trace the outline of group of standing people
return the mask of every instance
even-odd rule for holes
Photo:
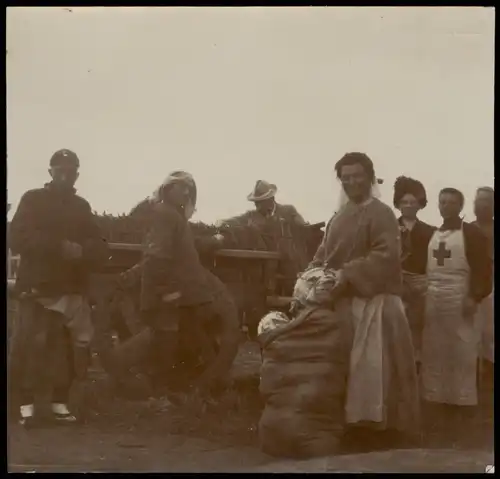
[[[394,206],[402,212],[398,220],[401,232],[403,280],[403,296],[414,343],[415,355],[421,378],[422,398],[431,405],[441,407],[440,415],[442,419],[450,417],[443,427],[454,428],[470,411],[470,406],[478,405],[478,386],[481,382],[483,369],[492,370],[494,361],[493,270],[494,252],[493,233],[494,211],[494,190],[489,187],[481,187],[477,189],[474,205],[476,220],[471,223],[465,222],[461,216],[465,201],[463,193],[454,188],[445,188],[439,193],[438,204],[443,223],[437,228],[418,220],[417,213],[427,205],[426,191],[422,183],[411,178],[401,177],[395,183]]]
[[[463,194],[452,188],[443,189],[438,197],[443,223],[438,229],[417,220],[417,213],[428,203],[424,187],[415,180],[400,177],[395,186],[394,206],[403,214],[398,220],[390,207],[377,198],[375,168],[367,154],[347,153],[334,167],[344,195],[339,209],[327,224],[323,240],[309,266],[336,270],[336,283],[329,298],[333,309],[342,311],[352,331],[351,369],[356,367],[354,359],[367,354],[365,338],[381,353],[378,373],[364,369],[366,385],[377,381],[382,402],[366,416],[360,395],[370,396],[369,390],[360,390],[345,407],[352,422],[375,422],[380,428],[410,429],[417,422],[419,397],[417,367],[419,363],[423,398],[432,402],[472,406],[478,402],[475,384],[478,349],[472,332],[476,313],[492,295],[492,248],[482,230],[492,232],[493,190],[480,188],[476,201],[478,224],[464,223],[460,216],[464,203]],[[49,162],[52,181],[40,189],[26,192],[10,225],[10,248],[22,256],[16,284],[21,310],[16,343],[22,351],[18,374],[22,393],[21,422],[25,424],[34,418],[34,394],[43,375],[52,375],[52,411],[58,420],[75,421],[67,407],[68,393],[75,371],[84,371],[88,365],[92,323],[87,291],[89,275],[110,257],[107,246],[94,222],[89,204],[75,193],[74,185],[78,177],[79,159],[72,151],[60,149]],[[201,264],[188,222],[196,209],[197,191],[193,177],[184,171],[172,172],[151,197],[153,208],[141,263],[117,279],[116,289],[123,289],[138,281],[141,291],[141,315],[148,328],[151,362],[164,370],[174,364],[179,337],[195,356],[205,355],[210,366],[192,383],[195,388],[208,389],[228,372],[238,351],[239,325],[236,307],[224,284]],[[305,222],[294,207],[279,205],[275,200],[276,186],[260,180],[248,199],[256,203],[256,210],[226,221],[242,224],[270,222],[303,226]],[[295,273],[308,268],[305,259],[295,256]],[[64,376],[56,366],[64,356],[69,366]],[[220,247],[225,239],[218,234],[210,240]],[[51,350],[51,363],[47,363],[47,348]],[[367,326],[376,323],[379,333]],[[64,345],[64,353],[53,345]],[[491,218],[484,212],[491,208]]]
[[[489,187],[481,187],[476,191],[475,206],[476,221],[467,224],[460,216],[464,205],[464,194],[453,188],[445,188],[439,194],[439,208],[443,221],[440,227],[430,226],[417,218],[417,213],[427,205],[426,191],[419,181],[401,176],[395,183],[394,204],[401,212],[399,220],[402,242],[403,295],[412,332],[417,362],[424,367],[424,350],[428,353],[429,343],[433,337],[441,350],[446,350],[445,343],[450,345],[458,335],[488,362],[494,363],[492,328],[493,317],[484,314],[486,305],[492,300],[493,252],[494,190]],[[464,359],[464,354],[459,354],[453,361],[458,366],[457,361]]]

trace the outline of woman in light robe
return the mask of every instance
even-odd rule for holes
[[[347,425],[365,426],[361,429],[367,433],[367,429],[399,431],[405,433],[417,433],[419,429],[419,398],[412,340],[401,297],[402,283],[400,232],[398,222],[391,208],[375,197],[376,178],[372,161],[364,153],[347,153],[337,162],[335,169],[347,199],[327,225],[324,238],[310,266],[314,267],[321,266],[340,272],[336,286],[332,292],[332,297],[335,311],[351,324],[352,336],[345,339],[352,342],[345,408],[345,417]]]
[[[398,220],[401,233],[403,281],[403,299],[409,324],[411,330],[417,365],[419,364],[421,347],[421,339],[424,319],[425,301],[425,294],[427,287],[426,269],[428,244],[435,230],[434,227],[418,219],[417,213],[427,205],[427,200],[425,188],[421,182],[401,175],[395,182],[393,202],[395,208],[401,211],[401,216]]]

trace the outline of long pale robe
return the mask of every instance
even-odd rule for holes
[[[400,260],[400,232],[396,217],[389,207],[377,199],[372,199],[361,205],[347,203],[328,223],[324,239],[311,265],[320,266],[343,271],[349,285],[346,297],[336,303],[335,313],[349,318],[352,328],[352,338],[346,336],[346,341],[352,341],[350,357],[350,368],[345,409],[347,423],[373,426],[379,429],[395,429],[407,432],[416,432],[419,424],[418,388],[411,334],[400,297],[402,286],[402,274]]]
[[[478,404],[476,380],[478,349],[480,332],[474,318],[464,316],[463,311],[464,300],[469,296],[470,268],[466,254],[463,228],[456,230],[437,230],[429,244],[427,273],[428,277],[428,287],[426,299],[425,325],[423,335],[422,364],[422,396],[427,401],[461,406]],[[444,254],[444,258],[439,257],[440,252]]]

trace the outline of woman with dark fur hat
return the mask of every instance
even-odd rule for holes
[[[427,205],[426,190],[420,181],[404,176],[399,176],[396,181],[394,187],[394,207],[400,211],[401,215],[398,219],[401,233],[403,282],[403,299],[412,334],[417,362],[419,362],[421,346],[421,340],[424,317],[426,282],[426,272],[428,245],[435,229],[436,228],[419,220],[417,216],[419,211]]]

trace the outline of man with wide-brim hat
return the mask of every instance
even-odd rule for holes
[[[247,211],[241,215],[224,220],[219,223],[223,226],[229,226],[256,227],[261,233],[263,238],[267,245],[269,250],[279,251],[283,257],[281,264],[280,273],[289,279],[287,289],[293,288],[297,274],[305,268],[308,262],[307,255],[301,239],[303,229],[307,224],[294,206],[276,203],[275,197],[278,190],[276,185],[263,180],[258,180],[251,192],[247,195],[247,199],[255,204],[255,209]]]
[[[276,185],[263,180],[258,180],[255,185],[252,191],[247,195],[247,199],[255,204],[255,210],[251,210],[237,216],[221,221],[220,224],[254,225],[263,226],[270,218],[279,219],[301,226],[307,224],[294,206],[278,204],[275,199],[276,194],[278,190]]]
[[[252,192],[247,195],[247,200],[257,203],[270,199],[274,199],[277,192],[277,185],[269,183],[263,180],[258,180],[256,183]]]

